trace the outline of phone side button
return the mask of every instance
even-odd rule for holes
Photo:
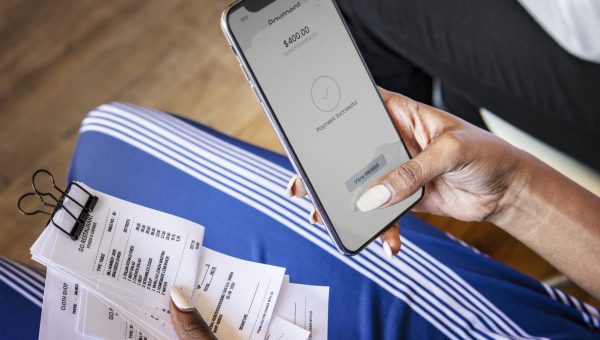
[[[250,85],[252,85],[252,82],[251,82],[247,73],[245,69],[241,63],[239,63],[240,69],[241,69],[243,74],[244,74],[245,78]]]
[[[251,87],[258,101],[262,104],[262,100],[260,95],[258,91],[255,86],[251,84]]]
[[[267,117],[269,112],[269,111],[266,106],[264,102],[260,101],[260,104],[265,114],[267,114]],[[270,118],[269,119],[270,121]]]
[[[240,67],[242,70],[243,74],[244,74],[247,81],[252,85],[252,81],[250,79],[249,74],[245,66],[241,63],[239,63]]]

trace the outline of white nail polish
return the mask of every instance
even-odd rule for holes
[[[183,292],[178,288],[174,286],[171,286],[171,297],[174,303],[179,310],[184,312],[194,310],[195,308],[191,303],[191,302],[188,298],[184,296]]]
[[[392,195],[389,189],[384,185],[380,184],[369,189],[357,200],[356,204],[357,208],[363,212],[367,212],[375,209],[380,207],[389,201]]]
[[[294,175],[290,180],[286,188],[286,195],[291,198],[293,195],[292,189],[294,184],[298,177],[297,175]]]
[[[309,215],[309,221],[311,224],[315,224],[317,223],[316,216],[316,211],[313,207]]]
[[[393,256],[391,248],[389,245],[388,241],[387,240],[383,242],[382,246],[385,254],[389,260],[392,260],[394,256]]]

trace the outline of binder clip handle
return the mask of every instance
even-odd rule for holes
[[[30,197],[35,197],[40,201],[42,202],[42,206],[48,206],[54,208],[54,205],[48,203],[44,201],[43,197],[42,197],[35,192],[30,192],[22,195],[19,199],[17,204],[18,208],[18,209],[23,215],[27,215],[29,216],[39,214],[44,214],[50,216],[51,214],[50,212],[40,209],[38,209],[34,211],[29,211],[28,209],[24,208],[23,203],[25,201]]]
[[[41,203],[43,207],[49,207],[55,210],[59,204],[60,200],[49,191],[54,189],[62,195],[65,193],[57,186],[53,175],[47,169],[38,169],[32,176],[31,185],[33,189],[33,192],[29,192],[22,195],[19,199],[17,203],[18,208],[21,213],[29,216],[39,214],[39,213],[51,216],[53,214],[42,209],[30,210],[24,207],[24,203],[31,197],[36,197]],[[47,177],[50,181],[50,188],[42,190],[39,186],[42,178]],[[53,204],[45,201],[43,197],[50,196],[54,202]]]
[[[33,192],[26,193],[20,197],[17,203],[18,209],[22,214],[27,215],[45,214],[49,216],[48,225],[51,224],[68,235],[71,239],[76,240],[82,231],[85,223],[96,205],[98,198],[76,182],[71,182],[66,190],[62,190],[57,186],[53,175],[48,170],[42,169],[35,171],[32,177],[32,184]],[[74,223],[71,229],[66,229],[54,220],[56,213],[61,209],[67,214],[71,216]],[[42,207],[35,210],[29,210],[24,207],[24,202],[32,197],[36,197],[41,203]],[[73,185],[88,196],[85,202],[80,202],[69,194]],[[67,198],[74,204],[80,207],[80,212],[76,214],[65,206],[65,201]],[[49,197],[55,202],[51,203],[46,201],[44,197]],[[45,179],[46,182],[44,187],[40,187],[40,182]],[[60,194],[58,198],[51,192],[54,190]],[[52,212],[45,211],[43,207],[50,207]]]
[[[54,176],[46,169],[37,169],[32,176],[32,187],[35,193],[37,193],[40,197],[40,199],[45,196],[49,196],[57,203],[59,202],[59,198],[55,197],[51,192],[52,188],[53,189],[60,193],[60,196],[64,196],[65,192],[59,188],[56,184]],[[42,186],[43,190],[38,187],[44,179],[48,180],[49,178],[50,182],[45,184],[45,187]]]

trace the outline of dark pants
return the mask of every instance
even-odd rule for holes
[[[431,103],[431,77],[439,78],[443,85],[443,99],[449,111],[479,126],[484,125],[477,110],[482,106],[533,136],[600,171],[600,64],[583,61],[569,54],[554,41],[515,0],[483,0],[461,1],[427,0],[337,0],[360,49],[378,85],[426,103]]]

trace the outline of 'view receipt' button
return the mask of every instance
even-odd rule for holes
[[[349,192],[353,191],[361,185],[387,165],[387,161],[382,153],[352,177],[345,182],[345,184]]]

